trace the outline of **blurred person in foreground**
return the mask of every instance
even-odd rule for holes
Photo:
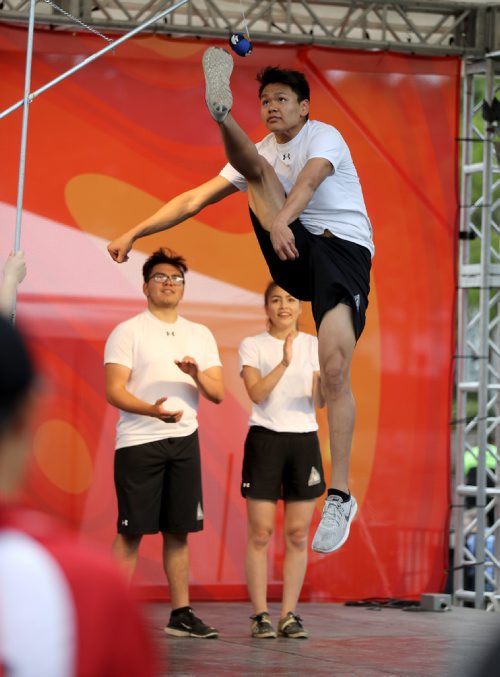
[[[15,675],[20,677],[127,676],[149,677],[155,673],[151,646],[143,623],[123,577],[110,557],[77,542],[77,535],[68,532],[49,517],[23,507],[17,501],[31,454],[30,422],[36,403],[34,367],[22,336],[6,319],[0,316],[0,668],[0,675]]]

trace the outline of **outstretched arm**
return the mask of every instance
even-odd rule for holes
[[[289,225],[300,216],[310,201],[315,191],[326,177],[332,174],[332,164],[324,158],[313,158],[308,161],[300,172],[294,185],[288,195],[282,207],[276,216],[271,226],[270,235],[273,247],[281,260],[294,259],[299,255],[295,246],[294,237]]]
[[[216,176],[211,180],[173,198],[152,215],[110,243],[107,248],[112,258],[119,263],[126,261],[134,242],[138,239],[170,228],[182,222],[195,215],[207,205],[217,202],[239,190],[226,179],[221,176]]]

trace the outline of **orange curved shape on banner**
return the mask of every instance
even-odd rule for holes
[[[88,489],[92,480],[93,472],[93,466],[89,450],[79,432],[69,423],[62,420],[50,419],[44,421],[35,431],[33,442],[34,457],[47,478],[60,489],[71,494],[80,494]]]

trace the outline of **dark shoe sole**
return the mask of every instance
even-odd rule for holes
[[[280,637],[294,639],[308,639],[308,634],[303,632],[290,634],[284,633],[279,632],[278,635]]]

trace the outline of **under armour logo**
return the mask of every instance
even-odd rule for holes
[[[128,526],[129,523],[127,519],[123,519],[125,520],[121,520],[121,524],[124,526]]]
[[[175,336],[175,332],[174,331],[170,332],[166,331],[166,335],[169,336]]]
[[[283,161],[287,159],[291,159],[290,153],[283,153],[282,159]]]

